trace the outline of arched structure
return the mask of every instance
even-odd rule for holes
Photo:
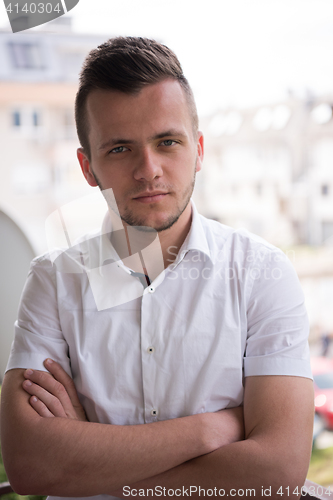
[[[14,334],[14,323],[17,317],[17,311],[20,298],[29,268],[30,261],[35,257],[35,253],[29,241],[17,224],[4,212],[0,209],[0,306],[0,384],[3,377],[10,351],[10,349]]]

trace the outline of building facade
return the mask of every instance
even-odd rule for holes
[[[70,19],[66,16],[45,25],[43,29],[13,34],[8,31],[0,31],[0,132],[1,160],[0,207],[22,227],[36,249],[36,253],[46,250],[46,246],[44,226],[46,217],[60,205],[87,192],[87,187],[76,158],[76,150],[79,145],[74,122],[74,101],[78,85],[78,77],[84,58],[90,50],[106,40],[108,36],[77,35],[71,32]]]
[[[295,244],[305,244],[316,245],[329,244],[333,239],[333,128],[332,111],[333,95],[319,98],[303,99],[291,98],[284,102],[244,110],[236,109],[222,110],[202,120],[202,125],[206,138],[206,170],[203,175],[203,181],[198,193],[200,206],[206,213],[229,225],[237,227],[243,226],[278,245],[287,246]]]

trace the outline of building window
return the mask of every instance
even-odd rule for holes
[[[64,51],[61,55],[61,63],[63,68],[63,72],[66,78],[70,77],[71,78],[77,79],[81,69],[83,62],[85,58],[85,54],[83,50],[83,52],[72,52]]]
[[[19,69],[43,69],[43,64],[42,57],[39,45],[31,43],[9,43],[8,45],[11,59],[13,67]]]
[[[40,122],[40,114],[36,111],[34,111],[32,115],[32,122],[34,127],[39,127],[41,123]]]
[[[328,196],[329,194],[330,188],[329,190],[329,185],[325,184],[324,183],[321,187],[321,192],[322,196]]]
[[[20,127],[21,125],[21,115],[19,111],[13,111],[12,116],[12,125],[15,127]]]

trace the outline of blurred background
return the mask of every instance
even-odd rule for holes
[[[153,37],[172,48],[178,56],[196,97],[201,127],[205,136],[205,166],[198,175],[194,198],[200,213],[234,227],[244,227],[283,249],[295,266],[305,294],[310,321],[310,347],[314,360],[314,369],[320,377],[316,393],[317,417],[314,462],[320,455],[319,473],[326,469],[326,475],[314,478],[322,484],[333,484],[333,432],[324,429],[333,427],[333,253],[333,4],[331,0],[170,0],[166,3],[159,0],[80,0],[79,4],[68,14],[42,26],[18,33],[12,34],[4,5],[0,3],[0,218],[1,250],[0,314],[3,319],[0,326],[0,381],[6,364],[19,299],[31,258],[47,250],[45,223],[48,216],[59,207],[92,192],[82,176],[76,157],[77,140],[74,121],[73,105],[81,66],[86,53],[111,36],[128,35]]]

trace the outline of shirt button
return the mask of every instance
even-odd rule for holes
[[[157,416],[158,414],[158,410],[156,409],[152,409],[151,412],[150,412],[152,416]]]
[[[155,288],[152,286],[151,286],[148,288],[149,292],[150,293],[154,293],[155,292]]]
[[[149,353],[153,353],[155,350],[156,349],[152,346],[150,346],[147,348],[147,352]]]

